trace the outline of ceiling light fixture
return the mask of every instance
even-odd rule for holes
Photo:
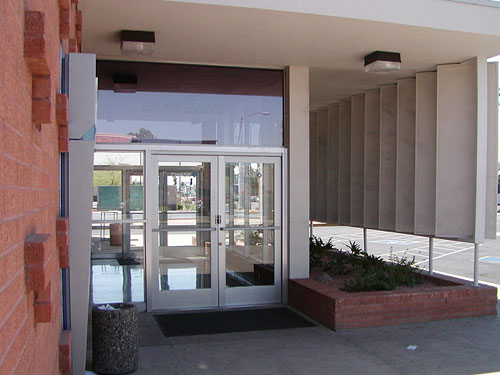
[[[121,46],[122,55],[143,56],[150,56],[153,54],[155,41],[155,33],[148,31],[144,31],[122,30],[120,34]]]
[[[136,75],[113,75],[113,89],[115,93],[136,93],[138,85],[138,80]]]
[[[388,73],[402,69],[401,68],[401,58],[400,53],[380,51],[376,51],[364,57],[364,68],[365,72],[376,73]]]

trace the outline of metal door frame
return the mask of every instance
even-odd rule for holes
[[[281,218],[282,214],[281,187],[281,165],[279,157],[268,157],[256,155],[252,157],[248,156],[220,156],[218,159],[218,171],[219,175],[218,186],[218,207],[222,225],[218,227],[219,240],[219,307],[280,303],[282,300],[282,269],[281,265],[282,253]],[[225,232],[226,228],[224,228],[225,218],[225,164],[230,162],[250,163],[254,162],[263,163],[271,163],[275,165],[274,172],[274,194],[275,226],[271,229],[275,231],[275,238],[280,240],[275,242],[274,255],[274,276],[275,284],[271,286],[257,286],[235,287],[230,288],[226,287],[226,259],[225,255],[226,251]]]
[[[287,303],[288,295],[287,289],[289,270],[288,262],[289,258],[288,241],[288,164],[287,149],[282,147],[243,147],[239,146],[185,145],[141,144],[134,145],[128,144],[95,144],[94,151],[125,152],[144,152],[144,173],[145,189],[144,194],[145,216],[145,230],[144,255],[145,259],[144,266],[145,302],[147,311],[152,311],[152,286],[154,282],[150,271],[152,267],[151,250],[153,232],[149,229],[153,223],[150,213],[152,208],[150,199],[151,193],[147,181],[152,174],[152,156],[157,155],[183,155],[192,156],[196,155],[215,156],[228,156],[243,157],[248,156],[281,157],[281,267],[281,303]],[[173,310],[183,310],[174,307]]]

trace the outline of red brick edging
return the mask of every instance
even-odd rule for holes
[[[343,292],[334,286],[325,284],[309,279],[302,279],[290,280],[288,286],[288,304],[317,321],[334,330],[390,325],[479,316],[496,315],[497,289],[493,287],[483,285],[476,287],[452,278],[425,276],[440,285],[433,287],[417,287],[403,291],[385,291],[354,293]]]

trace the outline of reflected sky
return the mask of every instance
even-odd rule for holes
[[[222,145],[268,146],[282,146],[283,101],[281,97],[238,95],[171,93],[154,92],[118,93],[108,90],[98,90],[98,110],[97,133],[125,134],[140,133],[139,138],[176,141],[191,143],[206,143]]]

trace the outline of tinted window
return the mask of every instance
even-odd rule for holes
[[[271,70],[194,66],[190,65],[99,61],[97,67],[99,82],[97,134],[96,143],[175,143],[255,146],[281,146],[283,142],[283,71]]]

